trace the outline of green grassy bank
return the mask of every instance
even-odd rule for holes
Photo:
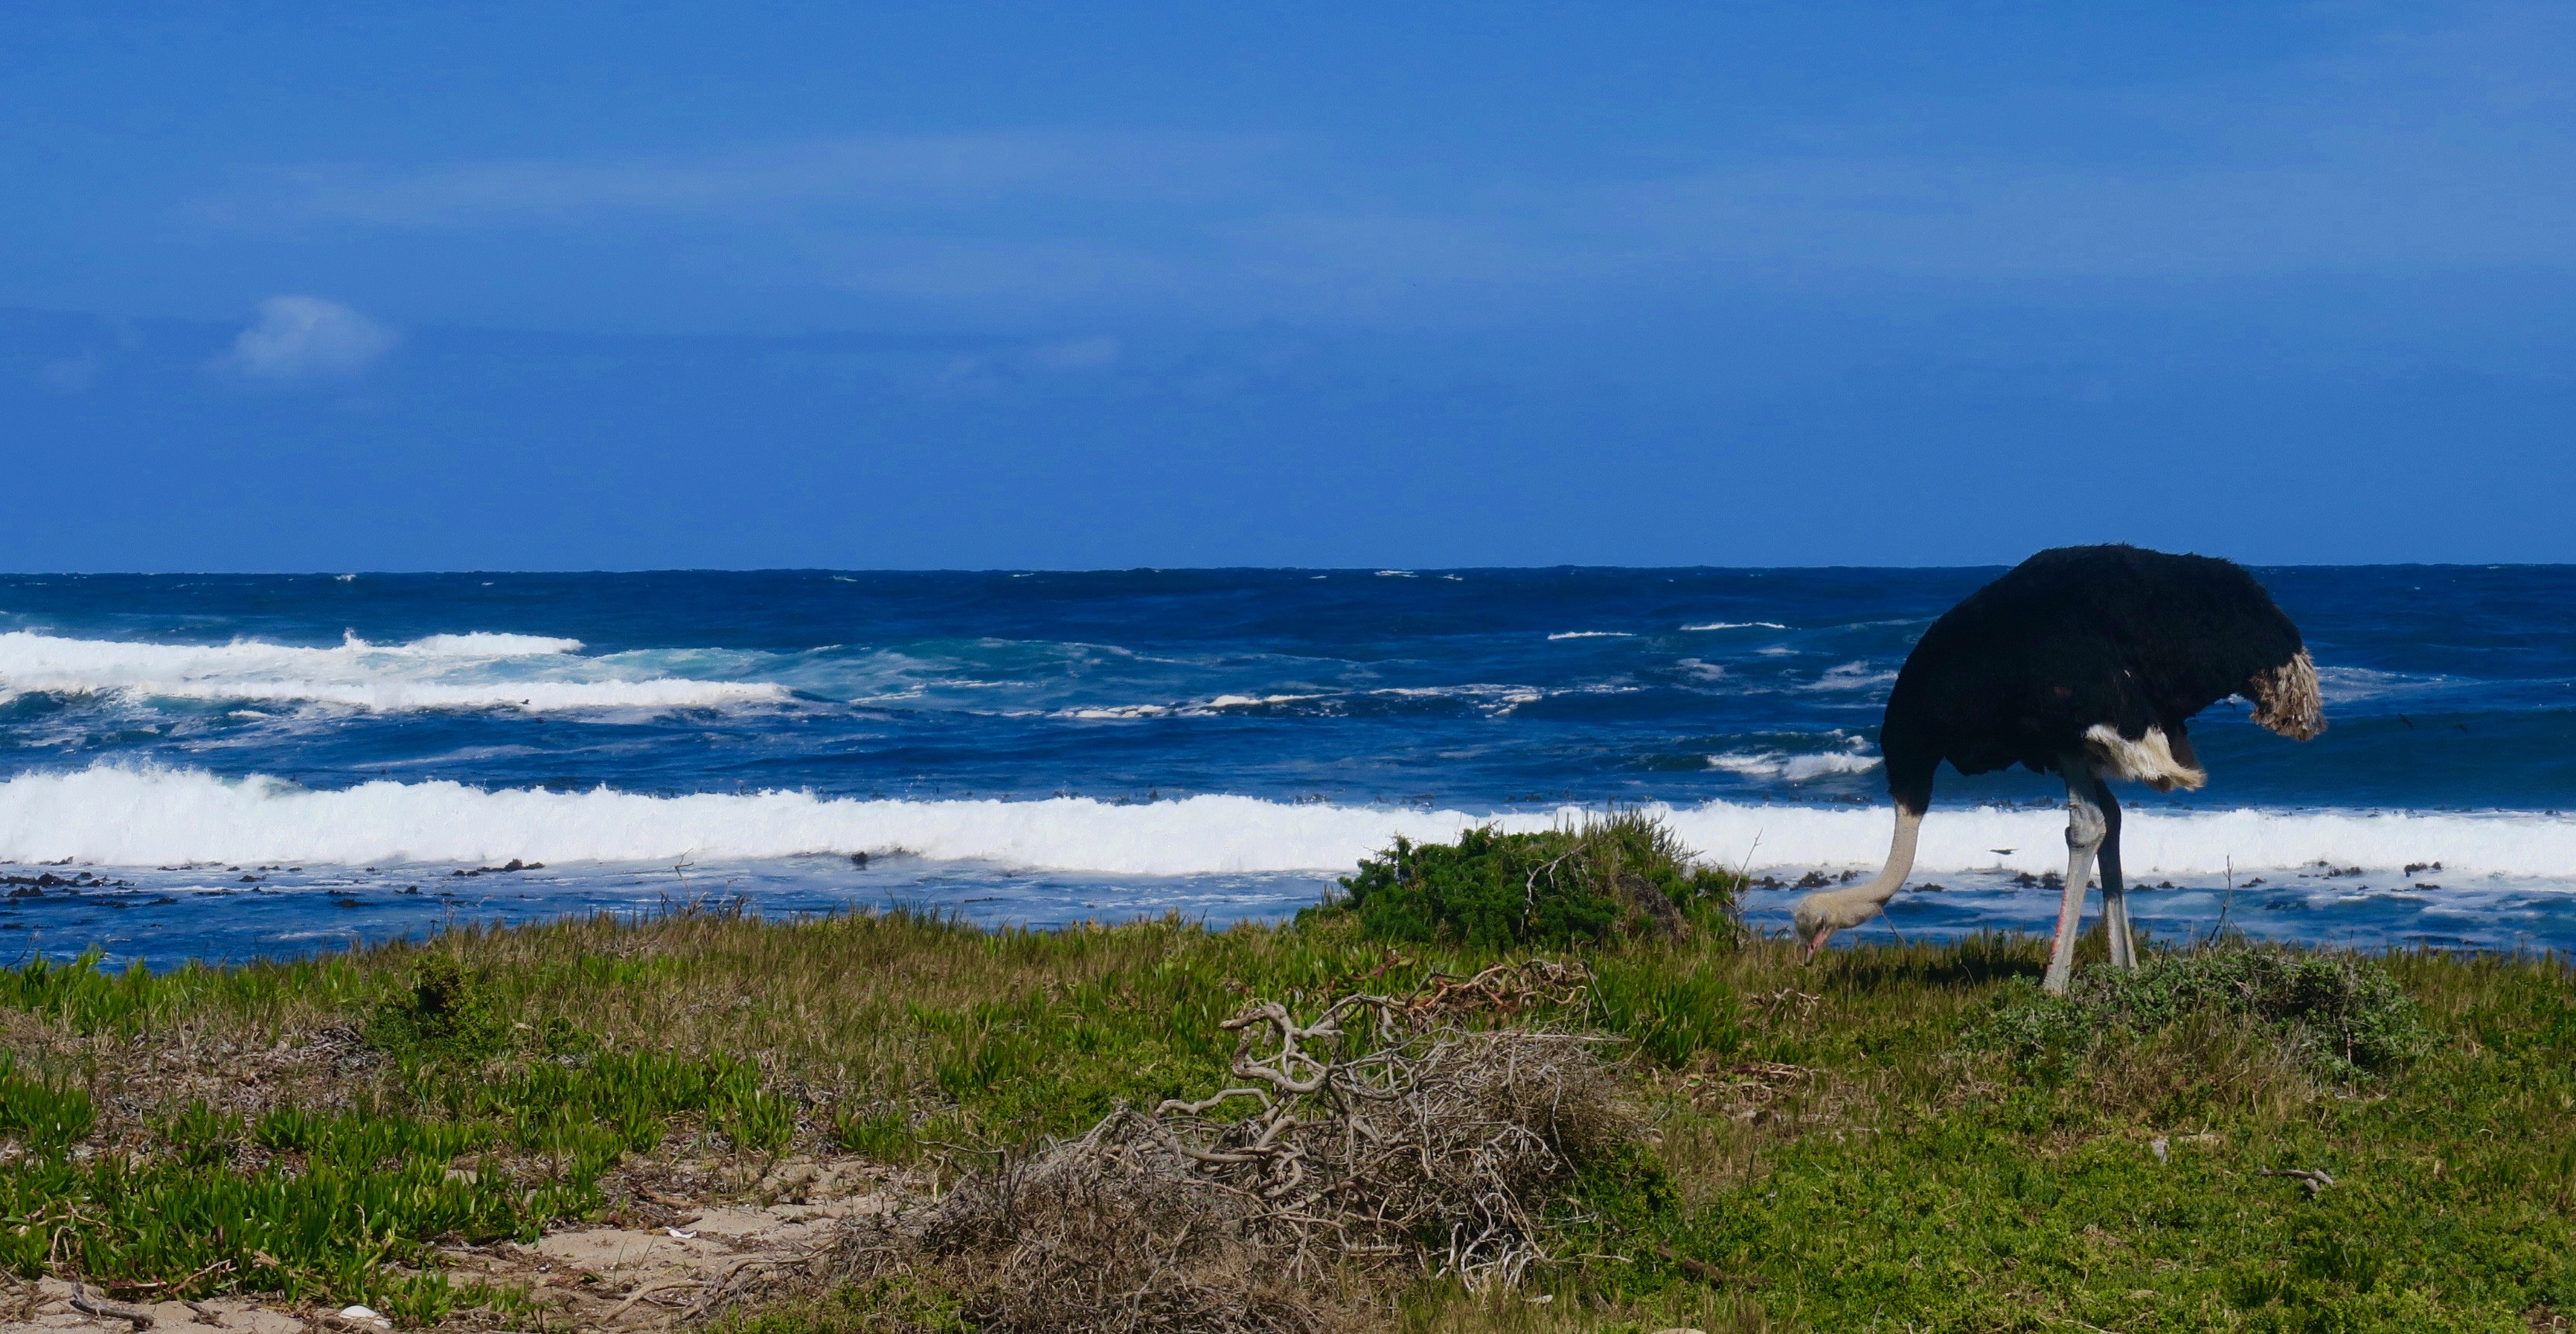
[[[1593,1157],[1549,1207],[1551,1260],[1514,1291],[1473,1295],[1427,1279],[1355,1300],[1353,1322],[1419,1330],[2517,1330],[2559,1328],[2576,1306],[2576,994],[2556,960],[2397,954],[2365,963],[2248,951],[2165,957],[2145,978],[2058,1003],[2039,996],[2040,945],[2019,939],[1840,951],[1808,968],[1785,943],[1743,939],[1724,915],[1726,879],[1667,873],[1651,849],[1510,847],[1462,870],[1421,848],[1354,878],[1354,902],[1290,925],[1212,931],[1170,922],[1050,933],[988,932],[907,914],[773,924],[722,911],[482,932],[292,964],[120,974],[42,964],[0,974],[0,1266],[83,1278],[129,1300],[243,1291],[372,1304],[409,1324],[531,1328],[547,1317],[536,1298],[449,1281],[434,1246],[526,1237],[565,1220],[615,1218],[676,1163],[720,1164],[745,1183],[782,1155],[851,1153],[903,1168],[925,1193],[985,1167],[989,1152],[1080,1133],[1117,1107],[1204,1096],[1225,1085],[1237,1038],[1219,1025],[1256,996],[1310,1009],[1353,990],[1404,996],[1432,977],[1535,956],[1583,963],[1585,986],[1466,1016],[1470,1025],[1537,1024],[1617,1036],[1633,1142]],[[803,1289],[721,1319],[737,1332],[921,1328],[955,1321],[939,1293],[881,1284]],[[1600,890],[1592,900],[1535,911],[1549,869]]]

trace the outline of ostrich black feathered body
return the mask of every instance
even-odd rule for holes
[[[2188,718],[2231,694],[2256,699],[2258,722],[2303,739],[2323,728],[2313,673],[2299,630],[2249,572],[2227,560],[2109,545],[2043,550],[1963,601],[1932,624],[1906,660],[1888,701],[1881,742],[1892,796],[1916,814],[1928,806],[1935,771],[1944,759],[1968,775],[2021,765],[2053,772],[2071,755],[2093,753],[2112,771],[2158,783],[2196,786],[2201,775],[2185,731]]]

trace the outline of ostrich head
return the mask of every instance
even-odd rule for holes
[[[1880,904],[1866,897],[1847,891],[1811,893],[1794,906],[1792,917],[1795,934],[1804,947],[1804,957],[1810,960],[1823,949],[1834,931],[1860,925],[1879,912]]]
[[[2289,661],[2251,677],[2241,691],[2255,703],[2251,720],[2268,729],[2300,741],[2310,740],[2326,729],[2317,671],[2309,654],[2303,648]]]
[[[1808,894],[1787,916],[1798,931],[1798,943],[1806,946],[1806,958],[1814,958],[1841,927],[1856,927],[1867,920],[1874,908],[1855,917],[1834,903],[1834,894]]]
[[[1886,864],[1876,879],[1861,885],[1809,894],[1798,901],[1792,912],[1794,928],[1811,961],[1837,930],[1859,926],[1879,914],[1903,883],[1911,868],[1923,810],[1900,799],[1897,804],[1895,828]]]

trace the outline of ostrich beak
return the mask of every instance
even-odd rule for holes
[[[1834,932],[1834,928],[1828,926],[1819,928],[1805,943],[1805,951],[1802,963],[1810,964],[1824,948]]]

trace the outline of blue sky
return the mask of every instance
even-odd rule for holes
[[[0,422],[21,521],[0,528],[0,568],[184,569],[1986,563],[2064,541],[2123,539],[2271,562],[2576,560],[2576,449],[2576,13],[2563,6],[2372,4],[2081,6],[2063,4],[874,6],[80,6],[25,3],[0,12]]]

